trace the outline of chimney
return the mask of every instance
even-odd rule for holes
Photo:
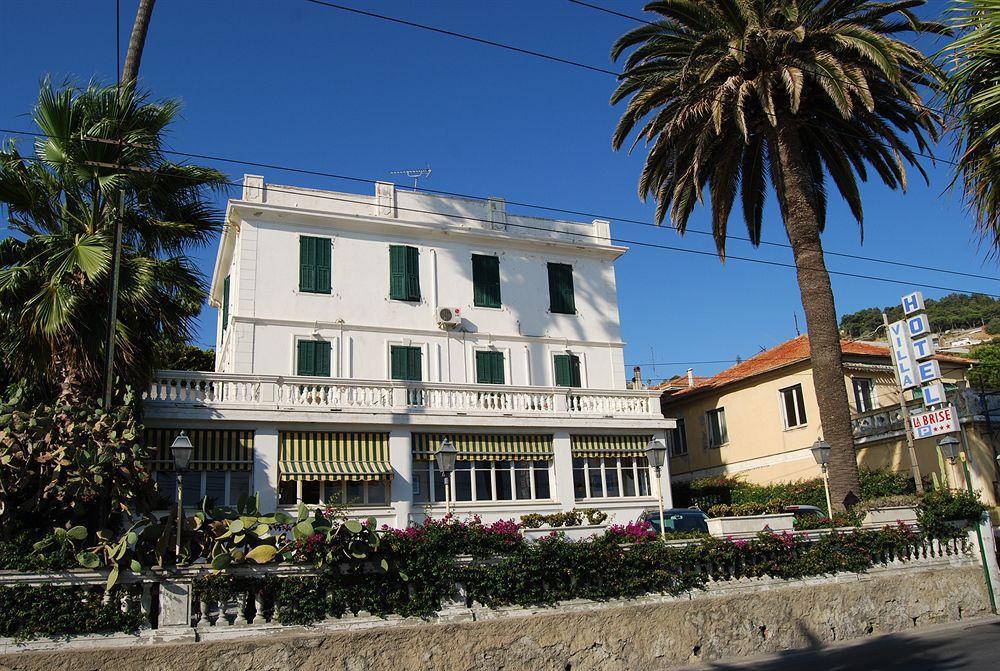
[[[694,377],[693,368],[689,368],[687,371],[687,379],[688,387],[691,388],[695,387],[695,381]]]
[[[636,365],[633,369],[633,389],[639,389],[643,388],[641,374],[641,367]]]

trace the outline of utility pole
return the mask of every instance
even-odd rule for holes
[[[911,473],[915,481],[916,491],[920,494],[924,494],[924,489],[914,445],[914,441],[910,418],[906,403],[905,392],[900,379],[894,349],[890,346],[894,380],[898,391],[901,417],[904,425]],[[889,322],[887,314],[883,311],[882,316],[887,338],[889,338]]]
[[[105,374],[104,405],[105,410],[110,409],[114,395],[114,369],[121,253],[126,194],[124,188],[119,188],[117,208],[114,224],[112,254],[110,262],[109,294],[105,348]],[[125,63],[118,81],[117,97],[120,103],[122,84],[131,89],[135,88],[139,68],[155,0],[140,0],[135,21],[131,33]],[[118,141],[119,152],[118,163],[121,159],[122,139],[119,132]]]

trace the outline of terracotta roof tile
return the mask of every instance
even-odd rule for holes
[[[801,335],[733,366],[709,378],[696,378],[695,387],[689,387],[685,376],[678,376],[654,388],[663,390],[669,394],[668,399],[732,384],[777,369],[807,360],[810,356],[810,344],[807,335]],[[887,344],[841,339],[842,353],[852,357],[874,357],[887,358],[891,356]],[[933,357],[942,362],[971,364],[974,360],[942,354]]]

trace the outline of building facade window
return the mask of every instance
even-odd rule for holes
[[[420,301],[421,297],[419,279],[419,250],[415,247],[399,245],[391,245],[389,249],[390,255],[390,299],[404,301]]]
[[[208,498],[208,507],[221,506],[235,506],[241,496],[249,496],[251,485],[251,471],[203,470],[182,473],[183,505],[193,507],[199,504],[203,498]],[[155,471],[154,478],[157,490],[156,508],[165,509],[176,504],[176,474],[172,471]]]
[[[223,284],[222,317],[222,330],[224,333],[228,325],[230,296],[229,298],[230,290],[230,276],[227,275]]]
[[[422,351],[420,347],[392,345],[390,349],[390,376],[392,380],[417,381],[422,381]]]
[[[804,403],[804,398],[801,384],[779,390],[785,429],[789,429],[799,427],[805,425],[807,421]]]
[[[550,309],[551,313],[576,314],[573,275],[572,265],[561,263],[547,263],[550,300]]]
[[[555,382],[555,386],[575,387],[582,387],[580,358],[574,354],[556,354],[554,358]]]
[[[306,293],[331,294],[331,256],[332,244],[331,239],[307,236],[299,236],[299,291]]]
[[[499,351],[485,350],[480,350],[475,352],[476,362],[476,373],[477,383],[482,384],[505,384],[505,362],[503,353]]]
[[[855,401],[855,405],[857,412],[862,413],[875,409],[877,406],[875,400],[874,384],[872,379],[868,378],[852,378],[852,383]]]
[[[453,500],[458,502],[493,501],[548,500],[552,498],[550,484],[550,460],[519,460],[507,459],[485,460],[470,460],[458,459],[453,477]],[[427,503],[445,502],[443,475],[438,471],[435,461],[414,461],[413,486],[414,502]]]
[[[725,408],[718,408],[707,412],[704,417],[705,419],[706,439],[708,448],[717,448],[728,443],[728,433],[726,423]]]
[[[284,480],[279,485],[279,505],[294,505],[300,502],[307,504],[324,504],[354,506],[379,506],[388,505],[388,482],[384,480],[361,481],[329,480]]]
[[[650,495],[650,487],[648,467],[646,458],[628,457],[574,457],[573,462],[573,479],[575,499],[638,497]]]
[[[501,308],[501,291],[499,261],[498,256],[472,254],[472,269],[474,301],[474,305],[478,307]]]
[[[688,455],[688,447],[684,418],[676,418],[676,428],[669,430],[670,440],[669,451],[670,457],[676,457]]]
[[[322,340],[304,340],[297,341],[296,374],[302,376],[308,376],[329,377],[331,372],[331,342]]]

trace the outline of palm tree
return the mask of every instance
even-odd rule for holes
[[[122,84],[135,84],[137,78],[149,25],[156,0],[140,0],[136,17],[131,34],[122,74]]]
[[[72,396],[95,391],[99,387],[103,358],[109,271],[115,221],[120,217],[123,229],[119,307],[116,324],[115,373],[122,380],[138,387],[146,384],[152,369],[154,344],[163,338],[185,340],[205,298],[204,278],[185,255],[186,249],[210,240],[220,228],[220,215],[206,200],[207,191],[225,186],[225,176],[213,169],[167,161],[161,151],[162,137],[180,109],[176,101],[152,102],[128,84],[120,86],[56,89],[44,82],[33,115],[42,135],[34,145],[34,155],[23,155],[12,141],[0,149],[0,201],[7,205],[12,229],[19,235],[0,241],[0,354],[13,377],[27,379],[50,391]]]
[[[952,25],[960,35],[944,52],[950,67],[945,99],[948,111],[958,119],[956,137],[957,179],[962,181],[968,205],[975,212],[977,227],[996,253],[1000,251],[1000,0],[971,0],[956,3]]]
[[[929,151],[928,139],[936,139],[939,120],[920,102],[919,87],[936,87],[939,77],[932,63],[917,49],[896,38],[899,33],[944,33],[945,26],[921,21],[909,11],[923,1],[873,2],[866,0],[660,0],[644,7],[659,17],[621,37],[611,49],[616,61],[628,52],[612,104],[629,99],[612,138],[617,150],[634,134],[633,147],[643,140],[650,146],[639,181],[639,197],[655,199],[658,224],[669,214],[674,227],[683,235],[691,212],[707,188],[718,255],[724,259],[728,220],[735,201],[739,197],[751,241],[759,245],[767,186],[773,187],[791,246],[811,345],[814,380],[825,439],[831,444],[830,483],[836,507],[850,506],[860,495],[834,299],[819,237],[826,222],[827,175],[847,202],[863,236],[863,211],[857,180],[866,181],[870,170],[890,188],[906,188],[905,163],[921,168],[902,135],[911,135],[920,150]]]

